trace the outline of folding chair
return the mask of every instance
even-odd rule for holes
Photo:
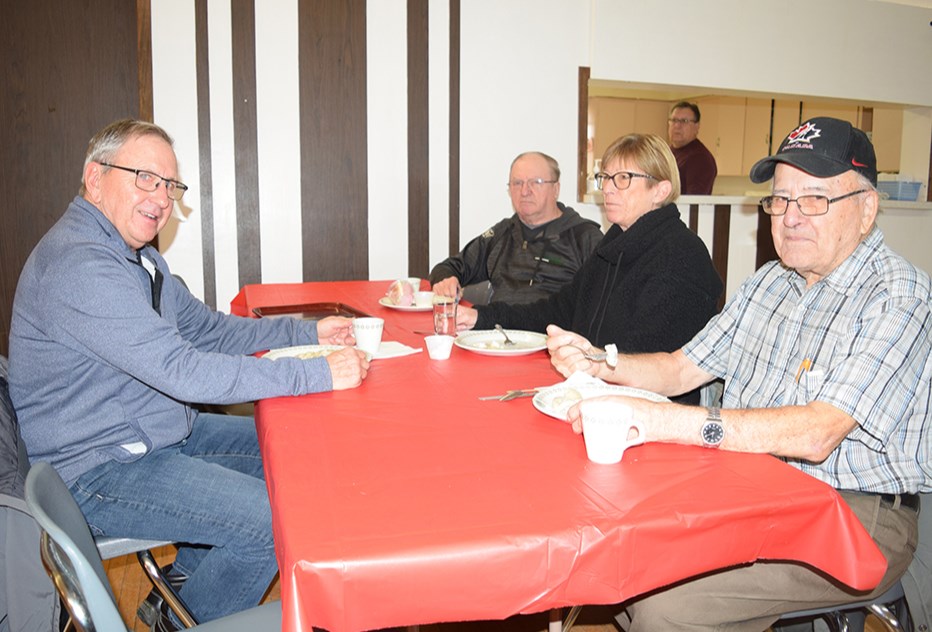
[[[25,490],[26,503],[42,530],[40,550],[47,571],[79,630],[128,631],[121,618],[98,551],[84,517],[68,489],[52,466],[46,463],[38,463],[31,467],[26,479]],[[281,602],[274,602],[191,628],[204,632],[245,632],[249,630],[276,630],[281,628]]]

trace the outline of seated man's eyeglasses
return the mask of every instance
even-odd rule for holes
[[[178,181],[164,177],[149,171],[138,169],[102,162],[99,162],[102,166],[121,170],[135,174],[135,186],[140,189],[147,192],[152,192],[156,191],[160,183],[164,183],[165,188],[169,197],[176,201],[180,201],[187,190],[188,186]]]
[[[621,171],[614,174],[600,173],[596,174],[595,178],[598,190],[603,190],[605,181],[610,179],[617,190],[624,190],[629,188],[633,179],[635,178],[656,179],[650,175],[624,171]]]
[[[680,118],[669,118],[668,121],[671,124],[675,125],[679,124],[680,125],[684,125],[698,122],[694,119]]]
[[[868,191],[865,189],[861,189],[833,198],[820,195],[806,195],[794,199],[783,196],[768,196],[761,199],[760,203],[765,213],[776,216],[782,216],[787,212],[790,202],[795,202],[801,214],[807,216],[817,216],[826,214],[831,204]]]
[[[557,180],[545,180],[541,178],[533,178],[535,179],[521,180],[512,180],[507,183],[510,189],[518,190],[522,189],[526,184],[531,190],[536,191],[540,189],[545,184],[552,184],[557,182]]]

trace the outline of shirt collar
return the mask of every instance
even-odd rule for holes
[[[884,241],[882,232],[876,225],[867,236],[862,240],[853,253],[846,258],[842,263],[825,277],[816,283],[814,287],[821,286],[829,288],[841,294],[849,295],[858,290],[858,278],[862,273],[863,269],[883,245]],[[805,279],[793,269],[787,269],[786,273],[789,282],[798,288],[801,294],[805,291]]]

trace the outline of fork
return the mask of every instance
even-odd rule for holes
[[[505,331],[500,324],[495,324],[494,327],[497,331],[503,335],[505,339],[505,345],[507,346],[511,345],[515,345],[516,343],[510,339]]]
[[[610,369],[614,369],[617,365],[617,353],[610,354],[606,351],[598,352],[584,351],[583,356],[587,359],[594,362],[600,362],[604,361]]]
[[[520,389],[518,390],[510,390],[502,395],[480,397],[477,399],[485,401],[491,400],[504,401],[510,401],[517,398],[533,396],[538,392],[538,389]]]

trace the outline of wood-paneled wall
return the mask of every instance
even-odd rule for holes
[[[35,244],[56,221],[78,191],[88,141],[95,132],[110,121],[127,116],[140,117],[140,103],[136,4],[125,0],[85,0],[67,3],[57,0],[0,3],[0,86],[0,199],[4,200],[0,227],[0,352],[7,354],[13,297],[20,272]]]

